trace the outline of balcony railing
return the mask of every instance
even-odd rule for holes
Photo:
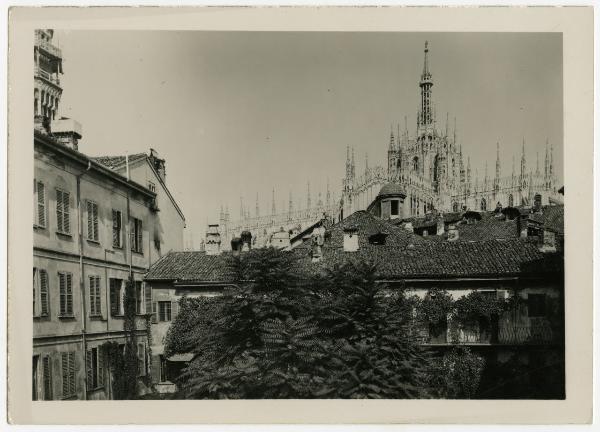
[[[36,76],[40,77],[58,85],[59,83],[60,85],[60,79],[58,78],[58,74],[52,74],[36,66],[35,68],[34,66],[34,72]]]
[[[62,59],[62,54],[61,49],[55,46],[51,43],[38,37],[36,40],[36,44],[39,48],[56,57]]]
[[[519,325],[501,326],[496,331],[481,330],[474,328],[452,328],[436,335],[431,335],[427,328],[420,328],[418,331],[418,338],[419,342],[425,345],[451,345],[455,344],[462,345],[524,345],[528,344],[537,345],[551,344],[559,342],[561,333],[558,328],[547,324]]]

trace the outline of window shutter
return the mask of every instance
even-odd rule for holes
[[[37,272],[37,270],[34,266],[33,271],[33,317],[37,316],[36,299],[38,290],[36,290],[37,280],[36,276]]]
[[[96,242],[99,238],[98,229],[98,206],[95,202],[92,207],[93,207],[93,237]]]
[[[104,367],[104,356],[102,351],[99,347],[97,351],[98,373],[98,386],[103,388],[104,384],[104,376],[105,372]]]
[[[70,351],[69,356],[69,375],[70,379],[69,386],[69,391],[71,395],[77,394],[76,393],[75,372],[75,353]]]
[[[40,294],[39,298],[40,300],[40,305],[39,307],[41,316],[49,316],[49,299],[48,276],[46,270],[39,270],[40,284],[39,286]]]
[[[143,284],[143,285],[145,301],[145,313],[149,315],[152,311],[152,295],[151,286],[146,283]]]
[[[66,274],[66,309],[67,307],[66,313],[69,315],[73,315],[73,306],[72,285],[72,275],[69,273],[70,274]]]
[[[45,356],[42,361],[43,365],[42,370],[43,374],[44,396],[44,400],[52,400],[52,391],[51,360],[49,356]]]
[[[94,386],[93,379],[93,368],[92,351],[87,349],[86,354],[86,367],[87,387],[87,391],[91,390]]]
[[[59,291],[60,307],[59,314],[61,315],[65,315],[66,313],[66,283],[65,276],[67,276],[63,273],[59,273]]]
[[[112,316],[117,315],[119,310],[118,303],[118,292],[117,288],[116,279],[110,279],[110,312]]]
[[[152,318],[151,322],[153,323],[157,323],[158,321],[158,307],[157,302],[153,302],[152,305]]]
[[[173,322],[176,318],[178,313],[179,306],[178,301],[172,301],[171,304],[171,319]]]
[[[93,216],[93,212],[92,207],[93,209],[93,204],[90,200],[86,202],[87,212],[87,236],[89,239],[93,239],[93,221],[92,223]]]
[[[59,232],[64,232],[64,225],[63,198],[63,192],[60,190],[56,190],[56,202],[57,224],[57,228]]]
[[[63,192],[63,206],[64,216],[63,214],[64,232],[66,233],[70,233],[70,218],[69,197],[69,193],[67,192]]]
[[[37,199],[37,225],[43,227],[47,226],[46,225],[45,199],[45,187],[43,183],[38,181],[37,184],[37,189],[36,193]]]
[[[65,397],[69,396],[69,353],[64,353],[64,351],[61,355],[61,360],[62,382],[62,396]]]

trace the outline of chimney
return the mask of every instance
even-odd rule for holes
[[[52,129],[52,135],[62,144],[74,150],[78,150],[78,142],[82,137],[82,128],[80,123],[70,118],[63,117],[56,121],[52,122],[51,131]]]
[[[221,238],[219,231],[219,224],[212,224],[208,226],[208,229],[206,235],[205,250],[207,255],[216,255],[220,254]]]
[[[251,250],[252,246],[252,235],[250,231],[243,231],[241,234],[241,251],[244,252]]]
[[[458,230],[456,225],[452,224],[453,225],[450,225],[448,229],[448,233],[447,240],[450,241],[455,241],[459,240],[459,230]]]
[[[343,249],[346,252],[354,252],[358,251],[359,247],[357,228],[353,227],[344,228]]]
[[[325,230],[322,226],[313,229],[311,236],[311,252],[312,262],[320,262],[322,259],[322,247],[324,243],[324,234]]]
[[[437,230],[436,234],[439,236],[443,235],[445,232],[445,228],[443,215],[440,213],[437,218]]]
[[[557,251],[556,244],[556,236],[554,232],[546,230],[544,230],[542,235],[542,239],[540,251],[543,252],[555,252]]]
[[[232,255],[235,256],[239,256],[242,250],[242,240],[238,237],[234,237],[231,241],[231,245]]]
[[[404,225],[404,229],[411,233],[414,233],[414,229],[412,223],[413,222],[406,222]]]
[[[521,238],[526,238],[528,237],[528,233],[527,222],[523,223],[522,217],[520,215],[517,219],[517,236]]]
[[[278,249],[287,249],[290,245],[290,234],[281,227],[279,231],[272,234],[271,239],[271,246]]]

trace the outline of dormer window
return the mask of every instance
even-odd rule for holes
[[[369,237],[369,243],[373,245],[385,245],[387,235],[389,234],[384,232],[379,232],[370,236]]]
[[[394,216],[398,216],[399,214],[399,204],[398,200],[392,200],[391,203],[391,213],[390,213],[392,217]]]

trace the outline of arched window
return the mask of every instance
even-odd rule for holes
[[[509,207],[513,207],[514,205],[514,199],[512,194],[510,194],[508,198],[508,205]]]
[[[480,206],[480,210],[482,211],[486,211],[487,209],[487,203],[485,198],[482,198],[481,201]]]
[[[419,161],[418,157],[414,157],[413,160],[413,170],[416,172],[418,172],[419,168]]]

